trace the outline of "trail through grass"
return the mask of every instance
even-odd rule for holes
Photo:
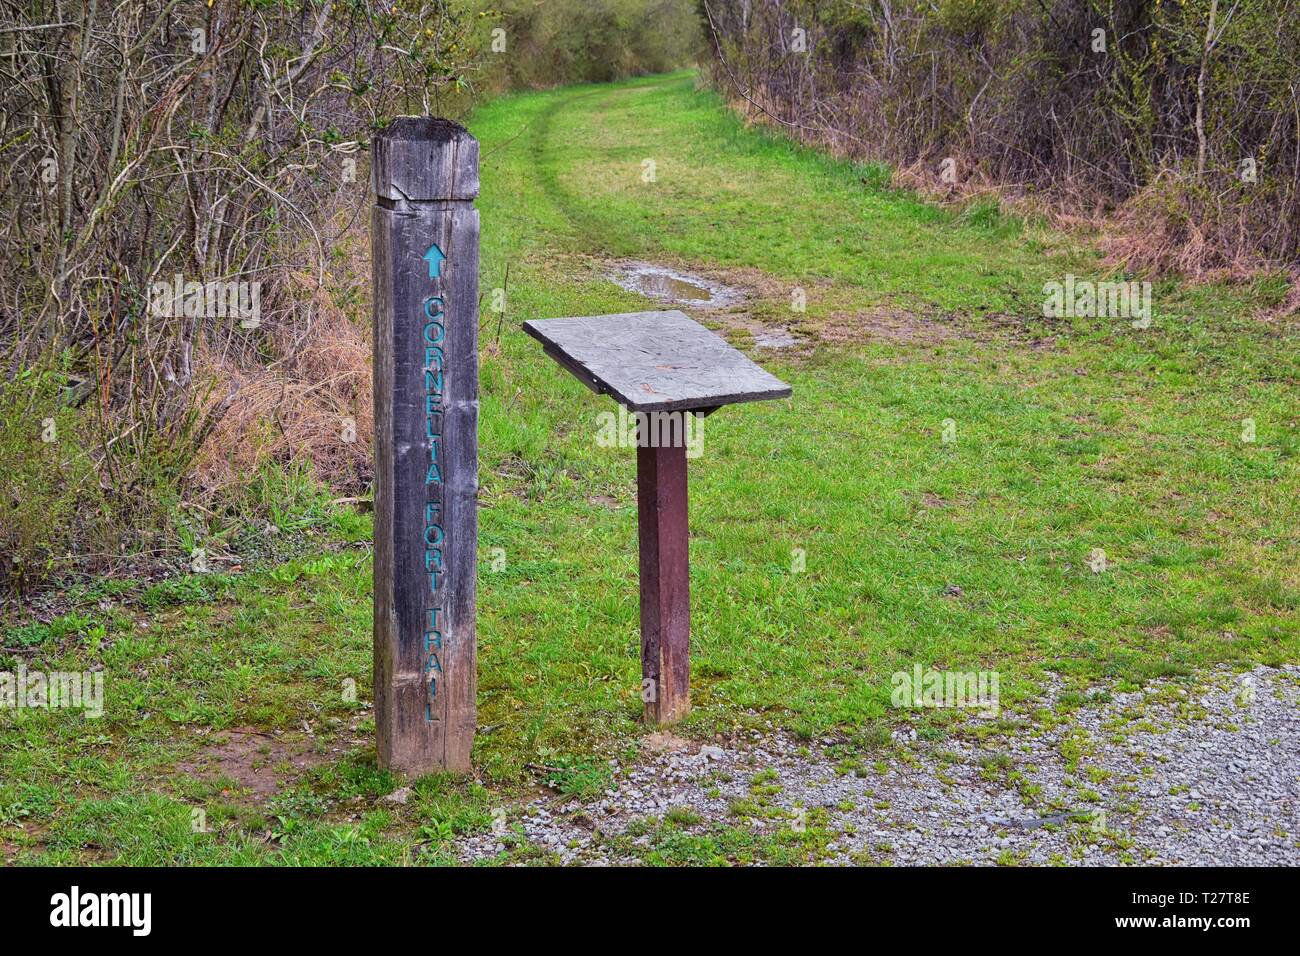
[[[492,825],[491,811],[537,781],[530,764],[573,793],[599,792],[611,756],[630,756],[640,735],[634,453],[596,445],[597,414],[613,407],[565,374],[517,328],[524,318],[632,311],[648,305],[605,278],[611,263],[626,256],[710,273],[751,291],[736,310],[702,317],[747,350],[759,327],[789,329],[802,348],[754,354],[795,388],[792,400],[726,409],[706,421],[704,455],[691,464],[693,714],[679,732],[699,736],[770,724],[803,733],[837,733],[869,750],[902,715],[890,706],[890,675],[913,667],[1000,672],[1004,710],[1028,702],[1048,669],[1079,684],[1192,674],[1207,664],[1296,661],[1300,614],[1300,446],[1296,328],[1262,317],[1285,289],[1273,279],[1242,287],[1157,285],[1149,330],[1120,318],[1044,319],[1043,282],[1102,273],[1099,257],[1082,243],[984,205],[950,213],[888,188],[888,171],[821,156],[741,123],[687,73],[617,84],[512,96],[482,108],[469,124],[482,143],[482,363],[478,783],[421,780],[405,805],[379,801],[397,782],[375,768],[370,713],[370,563],[367,542],[242,576],[160,586],[132,605],[88,600],[71,623],[29,624],[8,634],[0,669],[105,670],[107,716],[0,711],[0,841],[7,859],[43,862],[442,862],[454,834]],[[250,731],[266,740],[217,774],[181,770]],[[292,781],[268,802],[249,798],[247,775],[266,772]],[[952,713],[923,714],[928,734],[956,732]],[[506,316],[487,309],[495,288],[506,288]]]

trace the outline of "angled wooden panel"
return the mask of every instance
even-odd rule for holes
[[[592,389],[610,395],[633,411],[665,411],[708,408],[737,403],[789,397],[790,387],[679,310],[533,320],[523,323],[524,330],[542,343],[547,353]]]

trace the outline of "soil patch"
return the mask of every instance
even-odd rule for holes
[[[287,738],[250,728],[234,728],[221,732],[193,759],[176,765],[179,772],[205,778],[224,785],[231,796],[244,796],[256,803],[264,802],[294,782],[314,766],[324,761],[327,756],[316,753],[309,740]]]

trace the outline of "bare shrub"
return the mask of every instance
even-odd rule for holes
[[[493,5],[500,31],[497,56],[487,56],[488,81],[495,89],[538,88],[564,83],[604,82],[642,74],[663,72],[691,63],[701,51],[700,24],[692,9],[693,0],[549,0],[545,4],[529,0],[503,0]]]
[[[93,509],[74,493],[72,512],[56,521],[59,541],[8,540],[29,568],[67,560],[95,567],[80,528],[95,514],[119,530],[113,549],[154,547],[183,495],[215,492],[235,480],[249,460],[311,452],[327,475],[337,472],[351,488],[367,479],[369,382],[367,338],[325,289],[342,236],[355,233],[368,198],[366,150],[373,130],[398,113],[462,111],[488,23],[471,0],[356,2],[337,0],[121,0],[41,1],[0,4],[0,334],[10,409],[25,409],[8,436],[34,460],[57,470],[31,424],[51,415],[74,417],[71,435],[101,500]],[[67,387],[38,390],[36,369],[59,369]],[[249,438],[265,419],[284,431],[263,448]],[[328,441],[346,416],[357,420],[356,443]],[[183,302],[161,291],[183,290]]]
[[[958,159],[959,178],[944,183],[955,197],[981,179],[1011,196],[1044,195],[1059,206],[1089,216],[1123,209],[1116,224],[1128,226],[1127,235],[1113,247],[1130,266],[1177,269],[1199,275],[1300,261],[1300,8],[1287,0],[1193,0],[1155,5],[1141,0],[884,0],[868,4],[829,4],[806,0],[748,0],[739,4],[700,0],[711,41],[713,84],[801,139],[914,171]]]

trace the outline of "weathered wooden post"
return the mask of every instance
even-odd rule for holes
[[[636,417],[641,645],[645,721],[658,725],[676,723],[689,712],[689,648],[690,624],[687,472],[688,416],[705,416],[725,405],[791,396],[791,388],[679,310],[527,321],[523,329],[543,344],[544,351],[596,393],[610,394]]]
[[[638,427],[637,466],[638,525],[643,692],[647,722],[662,725],[676,723],[689,712],[689,636],[690,632],[687,464],[685,440],[686,416],[691,412],[665,413],[680,416],[682,441],[676,444],[652,444],[650,439],[665,431],[671,434],[676,428],[659,429],[645,423],[645,441]]]
[[[479,217],[473,203],[479,188],[477,141],[461,126],[441,118],[400,117],[375,137],[373,145],[374,413],[375,432],[374,691],[380,765],[411,776],[439,770],[468,771],[475,727],[476,661],[475,617],[478,372],[477,366]]]

